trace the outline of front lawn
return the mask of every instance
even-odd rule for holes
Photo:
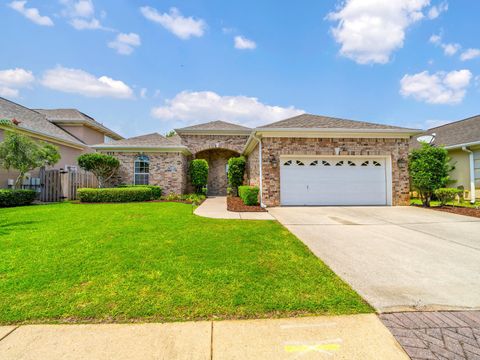
[[[48,322],[171,321],[181,320],[292,316],[314,314],[345,314],[371,312],[371,308],[347,285],[319,260],[294,236],[275,221],[216,220],[199,217],[192,214],[192,205],[177,203],[83,204],[60,204],[0,209],[0,323]]]
[[[480,207],[480,202],[478,202],[478,201],[474,204],[467,200],[463,200],[459,201],[455,200],[456,201],[447,202],[447,204],[445,205],[459,207],[471,208],[475,208],[475,209]],[[416,198],[411,198],[410,203],[411,205],[415,205],[422,206],[422,202],[421,200]],[[432,200],[430,205],[432,206],[430,207],[437,207],[441,206],[440,201],[434,200]]]

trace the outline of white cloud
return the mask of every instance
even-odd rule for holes
[[[423,9],[429,5],[430,0],[346,0],[337,11],[328,14],[327,19],[339,22],[331,31],[336,41],[341,45],[340,54],[353,60],[360,64],[377,63],[383,64],[389,62],[392,53],[403,46],[406,30],[414,23],[424,18]]]
[[[439,17],[441,13],[446,12],[448,9],[448,4],[445,0],[437,5],[431,7],[429,10],[427,15],[429,19],[435,19]]]
[[[207,121],[218,120],[223,120],[253,127],[265,123],[283,119],[304,113],[304,111],[293,107],[284,107],[267,105],[261,102],[256,97],[238,96],[223,96],[211,91],[204,91],[196,92],[184,91],[179,93],[172,99],[166,100],[164,105],[153,108],[151,112],[153,116],[165,121],[175,121],[181,124],[190,124]]]
[[[28,8],[24,5],[26,5],[27,1],[24,0],[20,1],[13,1],[7,5],[17,11],[31,21],[39,25],[44,26],[53,26],[54,24],[50,17],[40,15],[38,8]]]
[[[444,50],[444,54],[448,56],[452,56],[454,55],[461,49],[461,45],[457,43],[444,43],[443,44],[441,35],[437,35],[435,34],[430,37],[429,42],[437,46],[439,46]]]
[[[28,87],[34,82],[35,78],[31,71],[26,70],[21,68],[12,69],[0,70],[0,96],[8,97],[12,98],[20,96],[19,89],[21,88]]]
[[[158,23],[181,39],[188,39],[193,36],[198,37],[202,37],[206,28],[206,24],[204,20],[191,17],[184,17],[177,8],[171,8],[169,13],[160,13],[154,8],[147,6],[139,8],[144,17],[154,22]]]
[[[412,96],[416,100],[432,104],[456,104],[461,102],[466,94],[466,90],[469,85],[472,78],[472,73],[468,70],[465,69],[461,70],[448,72],[439,72],[432,74],[426,71],[412,75],[407,74],[400,80],[401,88],[400,93],[406,97]]]
[[[131,88],[123,82],[119,80],[115,80],[106,76],[96,77],[89,73],[79,69],[66,68],[59,66],[44,72],[41,84],[51,89],[69,93],[74,93],[89,97],[102,97],[125,98],[133,98],[133,92]]]
[[[470,60],[475,58],[480,57],[480,49],[474,48],[470,48],[461,53],[460,60],[465,61]]]
[[[256,44],[253,40],[248,39],[242,36],[235,36],[234,41],[234,45],[236,49],[240,49],[242,50],[246,49],[251,50],[255,49],[257,45]]]
[[[139,35],[135,33],[131,33],[127,34],[125,33],[120,33],[116,36],[115,40],[108,43],[109,47],[114,49],[120,54],[125,55],[129,55],[133,52],[135,47],[141,46],[141,40]]]
[[[68,23],[77,30],[100,30],[111,31],[113,30],[103,26],[99,20],[95,16],[95,8],[92,0],[59,0],[64,6],[62,13],[63,16],[70,19]]]

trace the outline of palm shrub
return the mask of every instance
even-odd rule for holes
[[[442,147],[435,147],[423,142],[421,148],[412,150],[409,156],[409,171],[412,188],[418,192],[424,207],[430,207],[430,202],[433,195],[436,190],[445,187],[449,180],[449,174],[453,169],[449,162],[448,151]]]
[[[190,164],[190,171],[189,169],[192,184],[194,185],[196,193],[199,194],[203,193],[203,188],[207,187],[208,180],[208,176],[209,166],[207,161],[203,159],[193,159]]]
[[[83,154],[78,157],[77,161],[80,167],[85,170],[93,173],[97,179],[99,184],[99,188],[103,188],[109,179],[115,174],[119,167],[120,163],[118,159],[110,155],[99,153],[86,153],[88,154]]]
[[[231,188],[235,194],[238,194],[238,187],[242,185],[244,180],[244,175],[246,166],[246,162],[245,157],[242,156],[238,157],[233,157],[228,160],[228,180]]]

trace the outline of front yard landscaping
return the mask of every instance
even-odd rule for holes
[[[219,220],[193,216],[191,204],[150,202],[122,204],[73,204],[69,203],[0,209],[0,323],[165,321],[289,316],[323,314],[346,314],[372,312],[371,307],[319,260],[294,236],[276,221]]]
[[[430,202],[430,209],[452,213],[462,215],[476,217],[480,218],[480,201],[473,204],[466,200],[458,201],[457,200],[448,202],[443,207],[440,202],[435,200]],[[411,199],[410,204],[416,206],[422,206],[421,200],[417,199]]]

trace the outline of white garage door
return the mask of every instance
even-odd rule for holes
[[[315,158],[300,157],[282,158],[280,175],[281,205],[387,205],[387,164],[385,158],[371,158],[321,157]]]

